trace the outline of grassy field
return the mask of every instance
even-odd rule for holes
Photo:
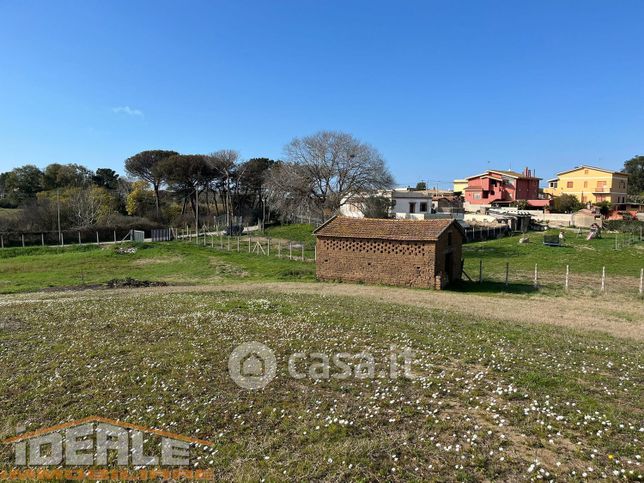
[[[209,284],[233,281],[282,280],[314,280],[314,264],[288,259],[288,241],[294,241],[292,251],[293,257],[301,257],[301,244],[310,263],[314,257],[314,239],[311,225],[288,225],[267,229],[265,234],[251,235],[252,253],[248,253],[248,236],[240,237],[240,253],[237,253],[237,237],[230,238],[230,253],[227,238],[206,239],[207,248],[188,241],[137,245],[137,253],[119,253],[114,245],[98,247],[92,245],[61,248],[17,248],[0,250],[0,293],[40,290],[44,288],[81,286],[104,283],[112,279],[130,277],[141,280],[163,281],[172,284]],[[618,251],[614,249],[614,235],[607,234],[601,239],[588,241],[569,232],[564,247],[543,246],[543,233],[529,233],[530,244],[518,244],[518,236],[464,245],[465,271],[478,281],[479,262],[483,262],[484,284],[463,284],[453,289],[486,293],[510,292],[531,295],[534,266],[538,263],[540,292],[562,296],[565,267],[570,266],[570,289],[579,292],[597,293],[600,289],[600,274],[605,265],[607,276],[606,292],[637,294],[639,284],[638,275],[644,264],[644,243],[637,243]],[[509,287],[504,285],[505,264],[510,263]],[[271,239],[271,257],[265,256]],[[282,258],[277,258],[279,242]]]
[[[528,232],[530,243],[518,244],[519,237],[511,237],[488,241],[466,244],[463,251],[467,270],[478,273],[478,264],[481,259],[486,269],[492,272],[503,272],[508,261],[513,269],[529,271],[533,270],[536,263],[542,271],[564,273],[566,265],[570,265],[572,271],[580,273],[600,273],[604,265],[611,274],[630,276],[638,276],[640,268],[644,268],[644,242],[637,243],[620,250],[615,250],[615,234],[604,234],[601,239],[589,240],[572,232],[565,232],[565,245],[560,247],[543,246],[544,233]]]
[[[240,253],[201,246],[186,242],[172,242],[168,243],[106,245],[99,247],[92,245],[61,248],[21,248],[0,250],[0,293],[31,291],[52,287],[70,287],[105,283],[112,279],[134,278],[140,280],[162,281],[173,284],[216,284],[225,281],[284,280],[313,280],[315,268],[313,264],[282,258],[261,256],[244,251]],[[136,253],[118,253],[122,249],[135,248]]]
[[[537,478],[563,480],[641,478],[643,400],[642,343],[557,327],[514,324],[478,317],[466,317],[440,309],[422,309],[354,298],[265,293],[166,293],[160,296],[152,289],[127,292],[93,292],[5,296],[0,305],[0,438],[11,435],[17,423],[26,423],[31,430],[92,414],[191,435],[216,442],[215,452],[201,455],[195,465],[214,469],[218,479],[241,481],[319,480],[398,481],[517,481]],[[350,353],[369,352],[376,360],[378,377],[388,364],[391,345],[413,348],[413,378],[292,379],[287,372],[287,360],[293,352]],[[238,344],[253,340],[267,344],[276,353],[277,377],[264,389],[254,392],[241,389],[231,381],[227,372],[228,355]],[[12,461],[11,447],[0,447],[0,464]],[[298,370],[306,373],[306,359]]]
[[[313,234],[314,227],[312,225],[304,224],[294,224],[290,225],[284,225],[267,228],[265,232],[266,236],[274,238],[284,239],[285,240],[298,241],[304,243],[307,247],[311,247],[315,245],[315,237]]]

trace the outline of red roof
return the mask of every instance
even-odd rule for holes
[[[317,236],[328,237],[399,240],[414,241],[435,241],[453,222],[461,230],[460,224],[452,219],[407,220],[389,219],[357,218],[336,216],[317,228],[313,233]]]

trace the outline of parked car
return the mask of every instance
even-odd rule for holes
[[[230,225],[226,230],[225,232],[227,236],[241,236],[243,233],[244,229],[243,225]]]

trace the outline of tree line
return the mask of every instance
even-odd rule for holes
[[[108,167],[93,171],[79,164],[51,164],[42,169],[30,164],[0,174],[0,208],[22,208],[0,212],[0,231],[54,231],[58,229],[84,229],[99,226],[150,226],[195,224],[212,226],[216,220],[231,224],[243,220],[249,223],[272,218],[291,219],[298,217],[328,218],[353,196],[392,187],[393,179],[383,159],[375,148],[346,133],[331,131],[322,131],[309,136],[293,139],[285,148],[285,159],[254,158],[242,161],[237,151],[228,149],[205,154],[183,154],[170,150],[148,150],[140,152],[124,160],[125,178]]]

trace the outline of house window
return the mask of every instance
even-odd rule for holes
[[[588,187],[588,181],[584,181],[583,187],[586,188]]]
[[[567,188],[573,188],[573,181],[568,181],[567,184]]]
[[[588,174],[588,169],[585,169],[584,172],[584,174]]]
[[[420,212],[427,212],[427,202],[421,202],[420,205]]]
[[[473,196],[473,198],[478,200],[481,199],[481,194],[479,193],[475,193]]]
[[[414,202],[410,202],[409,205],[409,213],[415,213],[416,211],[416,203]]]

